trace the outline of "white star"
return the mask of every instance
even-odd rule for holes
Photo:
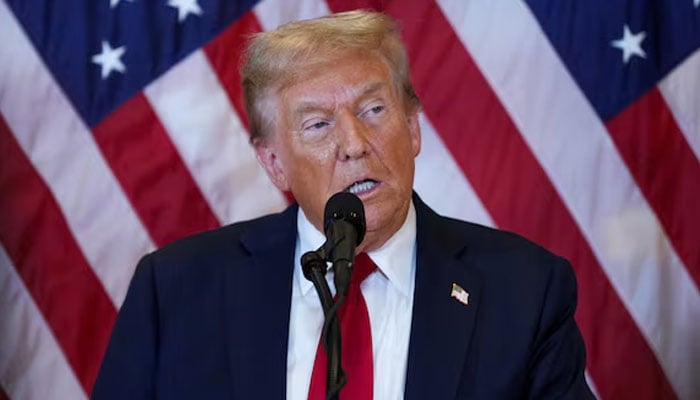
[[[642,31],[636,34],[632,34],[627,24],[625,24],[622,38],[617,40],[611,41],[611,46],[621,49],[623,52],[623,62],[628,63],[629,59],[634,55],[644,58],[646,58],[646,54],[641,46],[641,42],[645,39],[646,33]]]
[[[694,5],[696,8],[700,6],[700,0],[694,0]]]
[[[102,41],[102,49],[101,53],[97,54],[92,57],[92,62],[101,66],[101,73],[102,79],[106,79],[110,75],[112,71],[117,71],[123,73],[125,72],[126,68],[120,59],[127,49],[123,46],[113,49],[107,41]]]
[[[110,8],[114,9],[120,2],[122,0],[110,0]],[[132,2],[135,0],[127,0],[126,1]]]
[[[202,15],[202,10],[196,0],[169,0],[168,3],[169,6],[174,7],[178,9],[178,18],[179,22],[183,22],[190,13],[197,15]]]

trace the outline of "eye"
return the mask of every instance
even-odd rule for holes
[[[374,104],[364,110],[361,114],[361,116],[366,117],[372,117],[381,115],[386,109],[386,107],[382,104]]]
[[[329,125],[328,122],[323,121],[321,122],[317,122],[308,127],[307,129],[320,129],[325,127]]]
[[[301,125],[301,129],[298,133],[300,138],[303,142],[312,143],[318,142],[328,137],[328,136],[332,130],[333,119],[315,117],[307,120]]]
[[[373,107],[369,109],[369,111],[374,114],[378,114],[382,112],[385,108],[383,105],[377,105]]]
[[[303,130],[308,131],[320,130],[329,126],[329,122],[327,121],[321,120],[317,120],[315,121],[311,121],[303,126]]]

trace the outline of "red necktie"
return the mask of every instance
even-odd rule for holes
[[[361,282],[377,268],[366,253],[362,253],[356,256],[346,299],[338,311],[341,328],[341,365],[347,377],[346,383],[340,391],[339,400],[371,400],[373,396],[373,367],[372,344],[369,315],[365,301],[360,288]],[[319,340],[310,386],[308,400],[320,400],[325,399],[326,395],[327,358],[321,340]]]

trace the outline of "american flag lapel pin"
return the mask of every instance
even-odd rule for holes
[[[469,305],[469,293],[456,283],[452,283],[451,293],[450,295],[458,301],[465,305]]]

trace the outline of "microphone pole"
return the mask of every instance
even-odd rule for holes
[[[305,277],[313,283],[321,302],[325,317],[322,335],[322,343],[327,356],[326,400],[337,400],[339,392],[347,380],[341,365],[341,342],[340,327],[337,312],[344,300],[349,286],[356,246],[362,242],[366,228],[365,223],[364,208],[359,198],[353,194],[345,192],[340,192],[332,196],[327,202],[324,213],[324,229],[327,240],[318,250],[305,253],[302,257],[301,262]],[[332,262],[334,273],[334,283],[336,287],[336,301],[332,297],[325,276],[327,268],[326,262]]]
[[[345,374],[341,367],[341,346],[340,327],[336,312],[334,308],[334,300],[327,282],[325,278],[326,270],[326,259],[324,255],[323,246],[318,251],[310,251],[304,254],[301,259],[303,272],[305,277],[312,282],[321,302],[325,318],[321,338],[323,347],[327,355],[327,371],[326,384],[327,400],[337,400],[339,391],[345,383]]]

